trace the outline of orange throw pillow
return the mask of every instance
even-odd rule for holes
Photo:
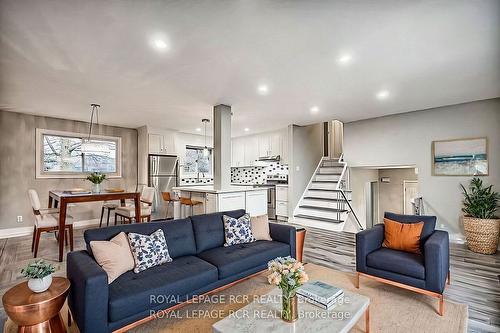
[[[411,223],[401,223],[385,218],[384,219],[384,226],[385,226],[383,247],[412,253],[421,254],[420,245],[420,241],[421,233],[425,222]]]

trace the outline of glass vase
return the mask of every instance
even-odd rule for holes
[[[285,292],[283,292],[282,297],[282,308],[281,317],[284,321],[289,322],[293,322],[297,320],[298,318],[298,314],[297,297],[295,293],[291,294],[289,294]]]
[[[92,186],[92,193],[100,193],[101,191],[101,184],[97,184],[93,183]]]

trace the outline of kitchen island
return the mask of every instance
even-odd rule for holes
[[[267,194],[267,189],[263,188],[248,186],[232,186],[222,189],[216,189],[211,185],[199,186],[179,186],[172,189],[178,198],[182,197],[190,199],[201,203],[194,206],[191,213],[191,207],[185,205],[181,205],[179,201],[174,202],[174,219],[186,217],[187,216],[239,209],[244,209],[252,216],[257,216],[267,214],[267,206],[268,201]]]

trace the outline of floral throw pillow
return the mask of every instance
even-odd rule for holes
[[[225,242],[224,246],[229,246],[237,244],[248,243],[256,241],[252,233],[251,229],[250,218],[249,214],[246,214],[237,219],[229,216],[223,215],[224,226],[225,232]]]
[[[138,273],[152,267],[173,261],[170,256],[163,230],[159,229],[150,235],[145,235],[134,233],[129,233],[128,236],[135,263],[134,272]]]

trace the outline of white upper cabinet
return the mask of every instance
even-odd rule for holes
[[[245,144],[243,138],[239,137],[241,138],[236,138],[232,140],[232,161],[231,165],[234,167],[243,166],[245,165]]]
[[[249,165],[252,166],[254,165],[256,160],[258,160],[259,156],[259,151],[258,146],[259,142],[257,136],[249,136],[244,138],[245,153],[245,157],[244,159],[245,165]]]
[[[175,141],[174,132],[168,131],[151,131],[148,135],[148,150],[150,154],[157,154],[164,155],[171,154],[176,155],[175,145]]]
[[[268,133],[258,134],[258,137],[259,157],[263,157],[270,156],[271,147],[270,140],[270,136]]]
[[[232,167],[251,166],[255,165],[255,161],[261,157],[274,156],[280,155],[282,163],[288,163],[288,132],[286,128],[281,130],[272,132],[240,137],[232,139]]]

